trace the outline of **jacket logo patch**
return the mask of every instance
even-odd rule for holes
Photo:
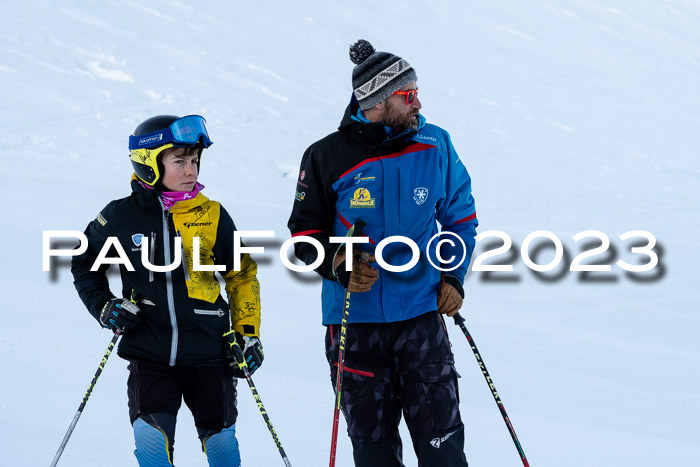
[[[421,205],[422,204],[427,200],[429,191],[427,188],[423,187],[417,187],[419,188],[414,188],[414,193],[413,198],[417,205]]]
[[[350,201],[350,208],[375,208],[375,199],[371,198],[371,194],[367,188],[358,188],[354,193],[352,198]]]
[[[136,247],[140,247],[141,246],[144,235],[145,234],[139,233],[135,234],[134,233],[131,237],[132,241]]]
[[[415,137],[418,138],[423,139],[435,142],[437,142],[437,140],[436,138],[431,136],[427,136],[419,134]]]
[[[295,195],[295,199],[298,201],[303,201],[305,197],[305,192],[301,192],[297,190]]]
[[[363,173],[361,172],[359,173],[353,177],[354,182],[355,186],[361,182],[370,182],[375,180],[375,176],[366,177],[362,177]]]
[[[107,220],[103,217],[101,213],[98,213],[96,220],[103,226],[104,226],[107,224]]]

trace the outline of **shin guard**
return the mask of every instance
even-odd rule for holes
[[[202,441],[203,449],[207,457],[210,467],[238,467],[241,465],[240,456],[237,439],[235,435],[235,424],[210,436],[205,437]]]
[[[156,467],[172,465],[172,450],[174,441],[175,423],[175,417],[169,414],[160,413],[158,414],[151,414],[139,417],[134,421],[133,425],[136,448],[134,452],[140,467]]]

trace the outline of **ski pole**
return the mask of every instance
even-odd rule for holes
[[[292,467],[279,439],[268,415],[264,407],[261,399],[254,384],[246,361],[243,354],[242,350],[235,337],[235,331],[232,329],[224,334],[231,349],[238,367],[241,369],[250,388],[254,398],[272,436],[273,440],[277,447],[286,467]]]
[[[468,341],[490,389],[511,436],[523,463],[524,467],[529,467],[529,463],[527,459],[504,407],[488,371],[487,370],[478,350],[465,324],[465,319],[457,312],[453,317],[456,325],[460,327]]]
[[[350,292],[346,290],[341,325],[339,344],[338,371],[337,369],[335,401],[333,424],[329,467],[335,467],[336,450],[341,400],[342,379],[344,368],[344,356],[346,336],[350,302]],[[347,236],[357,237],[362,236],[363,230],[367,223],[362,220],[357,220],[348,232]],[[362,258],[366,260],[368,255],[365,251]]]
[[[51,464],[51,467],[55,467],[57,464],[67,444],[87,402],[98,379],[121,334],[121,329],[118,329],[114,334],[103,357],[83,399],[61,444]]]

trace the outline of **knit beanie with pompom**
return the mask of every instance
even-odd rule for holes
[[[367,41],[361,39],[351,46],[349,52],[351,61],[357,65],[353,68],[352,79],[353,91],[362,111],[368,109],[384,100],[410,82],[417,80],[416,73],[410,64],[402,58],[387,52],[379,52]]]

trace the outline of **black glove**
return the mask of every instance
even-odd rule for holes
[[[133,302],[125,298],[114,298],[105,303],[101,311],[99,320],[103,327],[111,329],[115,333],[135,328],[140,321],[140,308]]]
[[[248,370],[251,375],[261,366],[264,359],[264,354],[262,345],[258,337],[252,336],[245,336],[235,332],[235,340],[229,338],[228,342],[233,354],[233,361],[230,365],[234,376],[238,378],[245,378],[242,366],[247,366]],[[239,363],[237,355],[242,355],[245,361],[244,363]],[[228,339],[229,334],[225,334]]]

